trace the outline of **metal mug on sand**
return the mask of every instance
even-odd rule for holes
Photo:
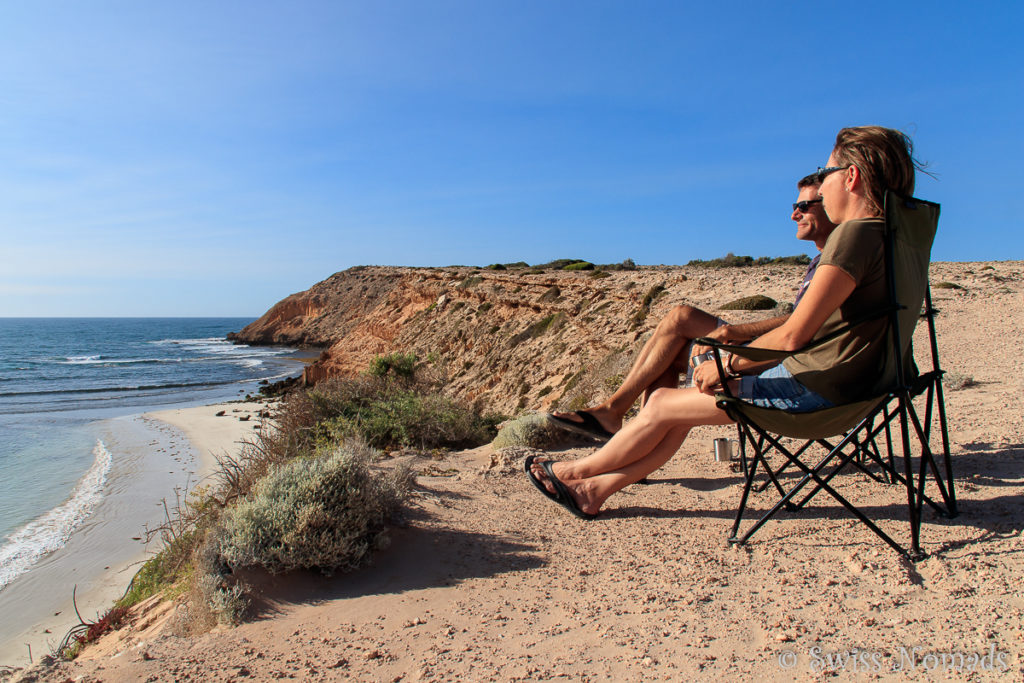
[[[715,438],[713,441],[714,458],[716,462],[731,462],[739,458],[739,454],[735,452],[731,445],[735,442],[738,446],[738,440],[726,438]]]

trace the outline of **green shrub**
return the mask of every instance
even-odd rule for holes
[[[471,408],[427,387],[403,384],[398,382],[349,379],[336,379],[327,387],[313,389],[319,417],[310,435],[324,443],[332,443],[352,437],[361,438],[374,448],[390,448],[412,446],[422,448],[465,448],[487,443],[494,435],[494,419],[474,412]]]
[[[578,261],[573,263],[568,264],[562,267],[562,270],[567,271],[595,270],[595,265],[592,263],[584,261]]]
[[[468,277],[458,284],[455,288],[462,290],[469,289],[479,284],[484,280],[478,275],[473,275]]]
[[[384,377],[390,374],[400,377],[410,378],[414,375],[416,367],[417,357],[415,353],[405,353],[395,352],[387,355],[378,355],[372,359],[367,370],[368,374],[375,377]]]
[[[650,311],[651,306],[656,299],[665,293],[665,284],[658,284],[653,287],[646,293],[641,302],[640,306],[631,319],[632,325],[635,328],[643,323]]]
[[[531,413],[509,421],[504,424],[492,442],[492,447],[496,450],[507,447],[520,446],[543,449],[558,447],[567,443],[580,441],[580,437],[553,425],[541,414]],[[520,407],[525,406],[525,395]]]
[[[738,256],[730,252],[724,257],[708,260],[695,259],[688,262],[687,266],[695,266],[709,268],[746,267],[758,265],[808,265],[811,259],[806,254],[780,257],[759,257],[755,259],[749,256]]]
[[[567,317],[563,311],[556,314],[551,314],[541,319],[527,330],[531,338],[537,338],[549,332],[553,332],[559,329],[565,324]]]
[[[535,266],[538,269],[549,269],[560,270],[570,264],[582,262],[584,261],[582,259],[575,258],[571,259],[557,259],[553,261]]]
[[[502,270],[502,271],[507,269],[505,265],[498,263],[494,263],[496,264],[491,264],[487,266],[487,269],[492,270]]]
[[[221,555],[230,566],[260,566],[273,573],[299,569],[318,569],[326,573],[356,568],[365,562],[373,550],[384,546],[387,540],[385,523],[400,506],[409,489],[409,470],[399,468],[388,474],[375,474],[369,470],[366,453],[343,445],[329,454],[294,460],[275,470],[259,482],[251,499],[240,504],[225,516]]]
[[[595,266],[599,269],[607,271],[633,271],[638,270],[638,267],[632,258],[627,258],[620,263],[614,264],[602,264]]]
[[[777,306],[777,302],[772,298],[762,295],[752,295],[754,296],[743,297],[729,302],[721,306],[721,310],[768,310],[773,309]]]

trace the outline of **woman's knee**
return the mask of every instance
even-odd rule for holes
[[[650,394],[640,414],[646,413],[645,417],[653,422],[662,422],[671,421],[672,416],[672,412],[669,406],[673,392],[678,390],[663,387],[655,390]]]

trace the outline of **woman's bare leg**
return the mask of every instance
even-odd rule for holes
[[[703,394],[694,388],[681,389],[660,389],[655,392],[635,420],[624,427],[603,447],[590,455],[575,461],[558,462],[552,465],[554,474],[567,486],[585,512],[596,512],[610,495],[625,486],[638,481],[662,466],[675,454],[692,427],[703,424],[727,424],[732,422],[726,414],[716,406],[714,396]],[[533,469],[534,477],[546,482],[546,474],[540,465],[536,464]]]

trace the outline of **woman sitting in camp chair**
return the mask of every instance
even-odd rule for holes
[[[702,362],[694,371],[692,388],[660,388],[652,394],[636,418],[623,427],[603,448],[580,460],[559,462],[529,457],[525,471],[532,482],[543,494],[581,518],[592,519],[611,495],[663,466],[677,451],[693,426],[730,424],[732,420],[716,404],[715,395],[727,381],[732,394],[752,404],[795,412],[808,412],[867,397],[884,357],[886,320],[880,317],[766,370],[766,364],[727,354],[721,376],[717,362]],[[817,271],[799,306],[784,325],[750,342],[752,347],[793,351],[887,305],[883,250],[883,200],[887,189],[909,198],[914,193],[915,165],[910,138],[898,131],[874,126],[841,129],[826,166],[819,169],[820,193],[828,218],[838,225],[825,244]]]

